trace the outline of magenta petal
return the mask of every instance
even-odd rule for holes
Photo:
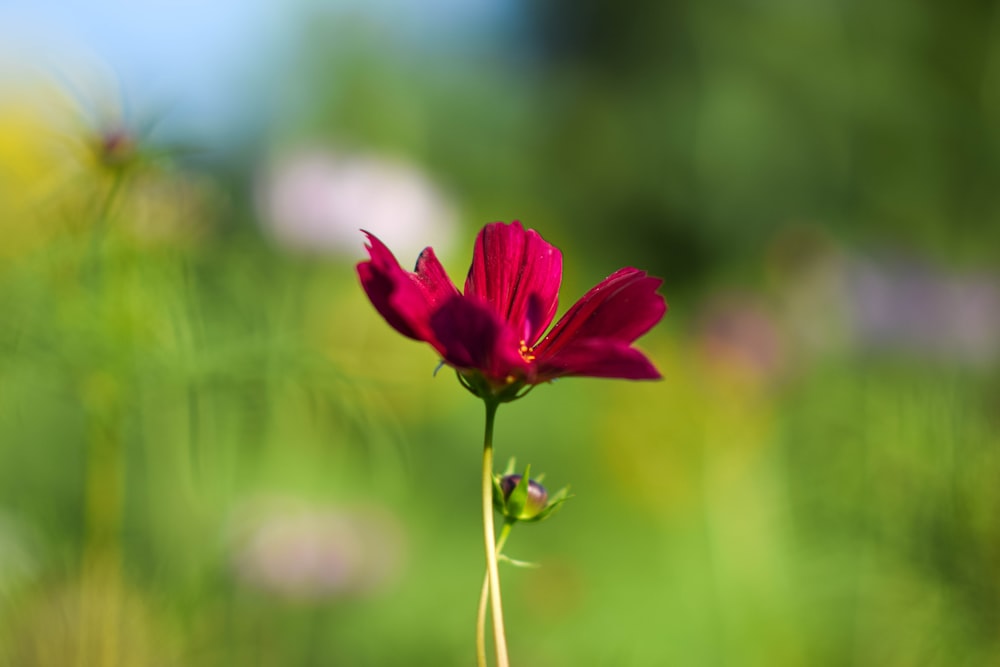
[[[357,269],[363,288],[376,309],[391,326],[404,335],[419,340],[428,340],[429,328],[429,308],[422,291],[412,282],[391,253],[376,237],[369,235],[371,244],[368,248],[371,261],[359,263]]]
[[[560,319],[552,330],[538,345],[535,350],[538,357],[556,355],[562,348],[573,346],[577,340],[605,339],[629,344],[645,333],[661,319],[667,308],[664,298],[655,292],[663,281],[635,268],[623,268],[611,275],[589,291]]]
[[[429,304],[433,307],[440,305],[452,297],[458,294],[458,290],[451,281],[431,247],[427,247],[419,254],[415,268],[415,273],[410,274],[423,290]]]
[[[480,299],[489,305],[495,313],[509,323],[518,336],[529,345],[533,344],[552,321],[558,306],[558,292],[562,275],[562,256],[558,249],[546,242],[533,230],[526,230],[516,221],[508,225],[500,222],[490,224],[483,228],[476,239],[473,261],[465,285],[465,295]]]
[[[436,306],[447,298],[457,294],[457,290],[449,279],[430,248],[425,249],[417,263],[417,273],[404,271],[389,249],[376,237],[366,232],[369,242],[367,247],[371,260],[357,264],[357,269],[362,285],[375,308],[393,328],[406,336],[438,346],[430,325],[431,314]]]
[[[515,389],[564,376],[584,376],[633,379],[659,379],[660,374],[644,354],[630,346],[661,319],[667,308],[664,298],[656,292],[662,281],[634,268],[625,268],[608,277],[576,302],[539,344],[533,345],[553,320],[562,268],[561,253],[535,233],[517,222],[488,224],[479,234],[463,297],[453,285],[430,247],[422,251],[413,273],[404,270],[386,246],[368,233],[370,260],[356,266],[361,282],[372,303],[388,323],[404,335],[430,343],[451,367],[482,373],[496,393],[513,382]]]
[[[541,382],[564,376],[579,376],[638,380],[645,379],[658,379],[662,376],[645,355],[625,342],[602,339],[579,340],[563,348],[556,354],[539,360],[536,369],[536,381]]]
[[[481,370],[493,382],[504,382],[509,376],[524,377],[527,373],[528,365],[519,352],[519,342],[510,327],[494,313],[488,305],[461,296],[457,296],[444,303],[431,318],[431,324],[435,337],[440,343],[440,350],[446,362],[457,368]]]

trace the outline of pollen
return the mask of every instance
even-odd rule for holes
[[[523,339],[520,343],[519,352],[524,360],[528,362],[534,361],[535,357],[532,351],[532,348],[528,346]]]

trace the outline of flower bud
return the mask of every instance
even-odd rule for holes
[[[137,141],[127,130],[119,128],[113,128],[102,132],[95,138],[93,149],[96,160],[100,166],[112,171],[119,171],[123,170],[135,162],[139,156]]]
[[[537,522],[545,519],[559,509],[570,496],[568,487],[563,488],[551,495],[539,481],[532,479],[530,465],[525,469],[523,474],[514,472],[516,461],[512,458],[503,474],[494,474],[492,479],[493,491],[493,503],[495,510],[502,515],[507,523],[513,523],[521,521]],[[545,475],[538,475],[538,479],[542,479]]]
[[[526,494],[521,501],[517,496],[512,497],[515,490],[521,483],[523,476],[519,474],[510,474],[501,478],[500,485],[504,499],[505,514],[517,520],[527,520],[536,517],[545,509],[548,499],[548,492],[541,484],[533,480],[528,480]]]

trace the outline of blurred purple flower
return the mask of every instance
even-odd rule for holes
[[[864,349],[905,351],[927,357],[973,365],[990,365],[1000,360],[1000,277],[990,273],[949,273],[915,261],[892,260],[879,262],[862,258],[853,261],[847,277],[854,330],[858,344]]]
[[[812,228],[790,229],[773,242],[772,267],[781,289],[778,295],[790,341],[807,357],[855,350],[875,354],[904,354],[923,360],[990,368],[1000,362],[1000,275],[996,270],[963,271],[940,266],[897,250],[861,253],[848,251],[829,236]]]

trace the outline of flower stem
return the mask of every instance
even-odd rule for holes
[[[489,597],[489,587],[490,579],[489,570],[486,571],[480,597],[477,621],[477,667],[487,667],[485,636],[486,617]],[[505,521],[496,544],[496,554],[499,556],[514,524],[512,521]]]
[[[489,596],[489,575],[488,571],[484,578],[479,604],[477,618],[476,643],[477,667],[488,667],[486,651],[486,635],[485,631],[486,619]]]
[[[503,619],[499,577],[497,562],[497,546],[494,530],[493,511],[493,447],[492,443],[494,424],[498,403],[487,399],[485,403],[486,409],[486,420],[484,442],[482,476],[482,499],[484,538],[486,557],[488,587],[493,623],[494,645],[498,667],[509,667]]]

